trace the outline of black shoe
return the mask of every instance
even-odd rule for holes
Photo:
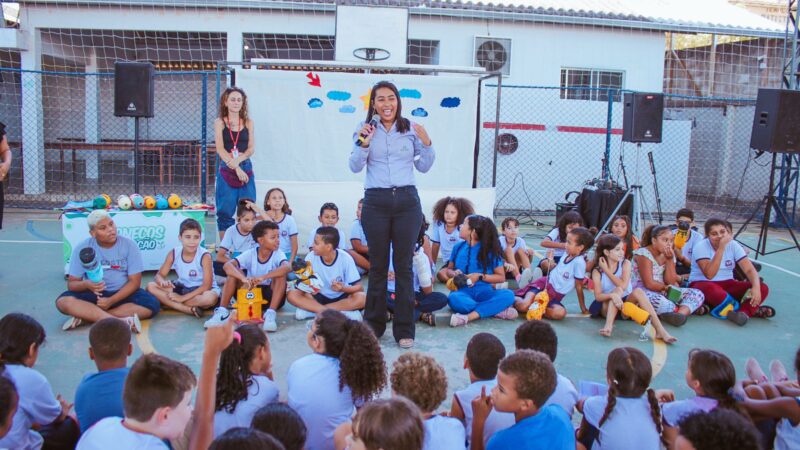
[[[744,326],[748,322],[749,318],[746,314],[740,311],[732,311],[727,314],[727,320],[732,322],[740,326]]]
[[[394,314],[391,312],[387,311],[386,321],[387,323],[392,321],[393,319]]]
[[[679,313],[673,312],[664,313],[659,315],[659,319],[663,322],[668,324],[672,326],[679,327],[685,324],[687,320],[687,316]]]

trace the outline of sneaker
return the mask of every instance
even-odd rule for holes
[[[749,318],[744,312],[738,311],[732,311],[727,314],[727,320],[732,322],[740,326],[744,326],[748,322]]]
[[[518,316],[518,311],[513,307],[508,307],[508,308],[504,310],[493,317],[505,320],[513,320],[517,318]]]
[[[468,322],[468,316],[464,314],[455,313],[451,315],[450,324],[451,327],[457,327],[466,325]]]
[[[356,321],[362,321],[363,317],[360,311],[356,310],[352,310],[354,311],[341,311],[348,319]]]
[[[277,317],[276,311],[268,308],[263,317],[264,321],[262,325],[263,330],[267,332],[276,332],[278,327],[276,319]]]
[[[314,318],[317,315],[314,313],[300,308],[296,308],[295,317],[296,320],[301,321]]]
[[[687,320],[687,316],[679,313],[673,312],[668,312],[659,315],[659,319],[663,322],[676,327],[679,327],[685,324]]]
[[[230,311],[226,308],[222,307],[218,307],[214,309],[212,317],[207,320],[204,324],[204,328],[221,327],[229,320],[230,316]]]
[[[134,316],[127,317],[123,320],[128,324],[130,328],[132,333],[136,334],[140,333],[142,329],[142,325],[140,320],[137,314],[132,315]]]
[[[70,316],[65,322],[62,327],[62,331],[66,331],[74,329],[78,327],[83,323],[82,319],[75,317]]]
[[[508,283],[507,281],[505,282],[495,284],[495,289],[499,290],[504,289],[508,289]]]
[[[526,268],[521,274],[518,283],[518,287],[523,287],[530,283],[534,279],[535,275],[535,271],[530,268]],[[541,269],[536,269],[539,270],[541,273]]]

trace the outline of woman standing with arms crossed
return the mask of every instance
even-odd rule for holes
[[[382,336],[386,328],[387,316],[386,296],[390,243],[393,248],[393,262],[396,284],[396,305],[393,320],[393,335],[401,348],[413,347],[415,332],[414,313],[414,296],[412,280],[412,256],[423,218],[420,201],[415,185],[414,168],[425,174],[436,159],[431,140],[423,126],[403,118],[400,96],[395,85],[387,81],[381,81],[372,87],[366,120],[360,124],[354,135],[355,143],[349,159],[350,169],[356,174],[366,166],[365,192],[362,210],[362,223],[369,245],[370,268],[368,289],[364,318],[378,337]]]
[[[220,100],[219,116],[214,122],[216,152],[222,164],[218,164],[218,170],[216,176],[216,210],[218,231],[221,240],[225,230],[236,222],[233,218],[239,199],[244,198],[254,199],[256,195],[251,159],[255,149],[255,140],[253,128],[253,121],[248,117],[247,104],[247,97],[242,89],[235,87],[229,87],[223,93]]]

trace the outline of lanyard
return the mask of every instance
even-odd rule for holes
[[[235,138],[232,130],[231,125],[230,119],[228,119],[228,127],[230,138],[233,143],[233,147],[231,151],[234,157],[238,157],[238,142],[241,132],[241,127],[237,132]],[[238,129],[238,123],[237,124]]]

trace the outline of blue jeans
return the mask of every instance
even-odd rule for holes
[[[449,294],[448,301],[451,308],[456,312],[462,314],[468,314],[474,311],[478,313],[481,318],[492,317],[510,307],[514,302],[514,295],[512,291],[508,289],[501,289],[497,290],[490,284],[479,281],[471,287],[464,287]]]
[[[248,183],[240,188],[231,188],[223,178],[218,167],[217,171],[215,184],[216,188],[215,205],[218,231],[222,232],[235,223],[234,218],[239,200],[243,198],[248,198],[254,200],[257,204],[254,176],[249,179]],[[240,164],[241,170],[252,170],[252,162],[248,159]],[[218,157],[217,162],[218,166],[223,163]]]
[[[434,291],[429,294],[425,294],[420,291],[415,292],[416,304],[414,310],[414,321],[419,320],[420,313],[431,313],[439,310],[447,305],[447,296],[443,293]],[[386,298],[388,310],[394,313],[395,307],[395,292],[387,292]]]

